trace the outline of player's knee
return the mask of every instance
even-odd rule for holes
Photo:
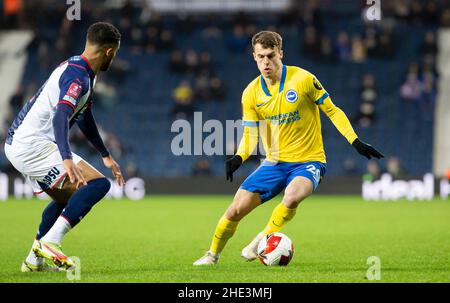
[[[89,182],[95,182],[95,184],[97,188],[98,191],[104,196],[108,193],[111,187],[111,183],[110,182],[107,178],[103,177]]]
[[[233,202],[227,210],[226,215],[227,218],[232,221],[240,221],[245,215],[244,211],[243,206],[245,203],[244,199],[236,197],[235,198]]]
[[[301,201],[302,201],[311,194],[311,193],[304,191],[293,194],[285,194],[283,198],[283,202],[287,208],[297,208]]]
[[[226,217],[228,220],[235,221],[240,221],[242,218],[243,217],[242,212],[237,205],[232,204],[227,210],[226,213]]]

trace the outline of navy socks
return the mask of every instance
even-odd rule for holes
[[[81,219],[86,216],[93,206],[99,201],[107,194],[109,190],[111,185],[108,179],[104,178],[100,178],[88,182],[87,184],[79,189],[72,195],[67,204],[64,210],[61,215],[70,223],[71,227],[73,227],[80,222]]]

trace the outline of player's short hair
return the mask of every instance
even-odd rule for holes
[[[257,43],[262,45],[263,48],[270,48],[274,49],[276,48],[281,51],[282,47],[282,37],[278,33],[271,31],[261,31],[257,33],[252,37],[252,45],[253,51]]]
[[[96,22],[89,27],[87,33],[87,38],[88,42],[97,45],[101,46],[109,44],[119,44],[121,37],[120,31],[113,25],[109,23],[105,22]]]

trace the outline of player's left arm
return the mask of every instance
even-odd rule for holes
[[[84,111],[77,123],[78,126],[85,136],[102,156],[103,162],[106,167],[111,169],[114,177],[119,185],[123,185],[125,182],[119,166],[117,162],[113,158],[106,147],[99,133],[95,119],[92,112],[91,105]]]
[[[369,144],[362,142],[358,137],[345,113],[333,103],[329,95],[325,90],[317,79],[314,76],[310,81],[309,86],[307,90],[311,98],[327,116],[338,130],[359,153],[369,159],[372,157],[379,159],[385,156],[379,152]]]

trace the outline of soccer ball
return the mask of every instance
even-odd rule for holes
[[[258,247],[258,257],[263,264],[267,266],[284,266],[288,265],[292,258],[294,253],[294,247],[291,239],[284,234],[277,232],[270,234],[266,236],[259,242]]]

